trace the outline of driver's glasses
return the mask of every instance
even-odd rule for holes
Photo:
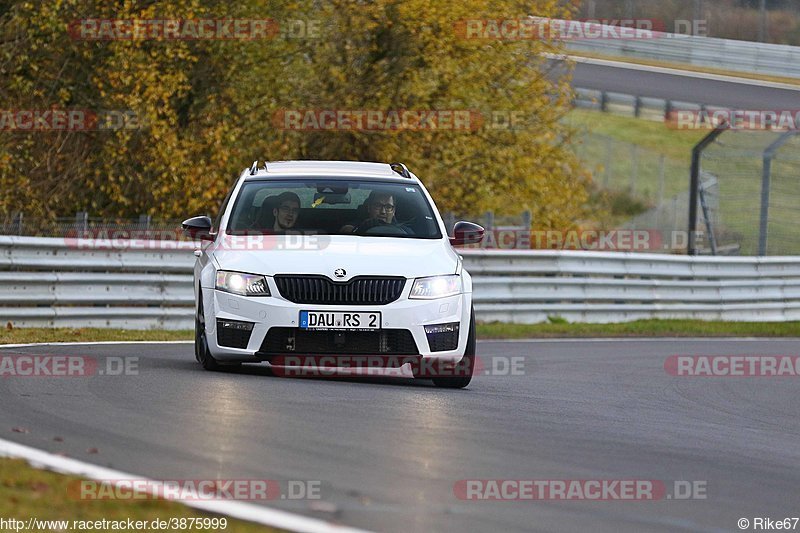
[[[386,213],[390,213],[394,212],[395,208],[396,207],[392,204],[372,204],[372,208],[377,211],[382,212],[380,211],[385,211]]]

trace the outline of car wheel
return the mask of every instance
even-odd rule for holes
[[[236,363],[225,365],[220,364],[211,354],[209,349],[205,330],[204,309],[202,298],[202,292],[198,298],[198,309],[195,322],[195,355],[197,360],[205,370],[212,371],[237,368],[242,364]]]
[[[432,378],[433,383],[438,387],[445,388],[463,388],[470,384],[472,378],[475,364],[476,346],[476,332],[474,314],[474,308],[471,309],[470,325],[466,347],[464,355],[460,361],[456,364],[454,372],[458,377],[436,377]]]

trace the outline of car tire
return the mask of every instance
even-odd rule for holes
[[[476,333],[474,313],[474,307],[471,310],[470,324],[467,342],[464,354],[462,358],[456,365],[459,374],[463,372],[463,374],[456,377],[436,377],[432,378],[434,385],[441,388],[459,389],[468,386],[471,381],[474,371],[476,351]]]
[[[233,369],[240,367],[241,363],[235,363],[223,365],[216,360],[211,354],[208,345],[205,329],[204,308],[202,298],[202,292],[199,292],[198,301],[198,308],[195,321],[195,356],[197,360],[205,370],[214,371]]]

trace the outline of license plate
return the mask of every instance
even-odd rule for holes
[[[332,330],[355,331],[367,331],[380,329],[381,325],[381,316],[380,312],[338,312],[316,311],[300,311],[300,328],[310,330]]]

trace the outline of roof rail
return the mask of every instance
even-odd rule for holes
[[[258,161],[259,160],[255,160],[251,166],[250,169],[250,175],[254,175],[257,173]]]
[[[392,170],[404,177],[412,180],[412,176],[405,164],[398,162],[393,163],[389,163]]]

